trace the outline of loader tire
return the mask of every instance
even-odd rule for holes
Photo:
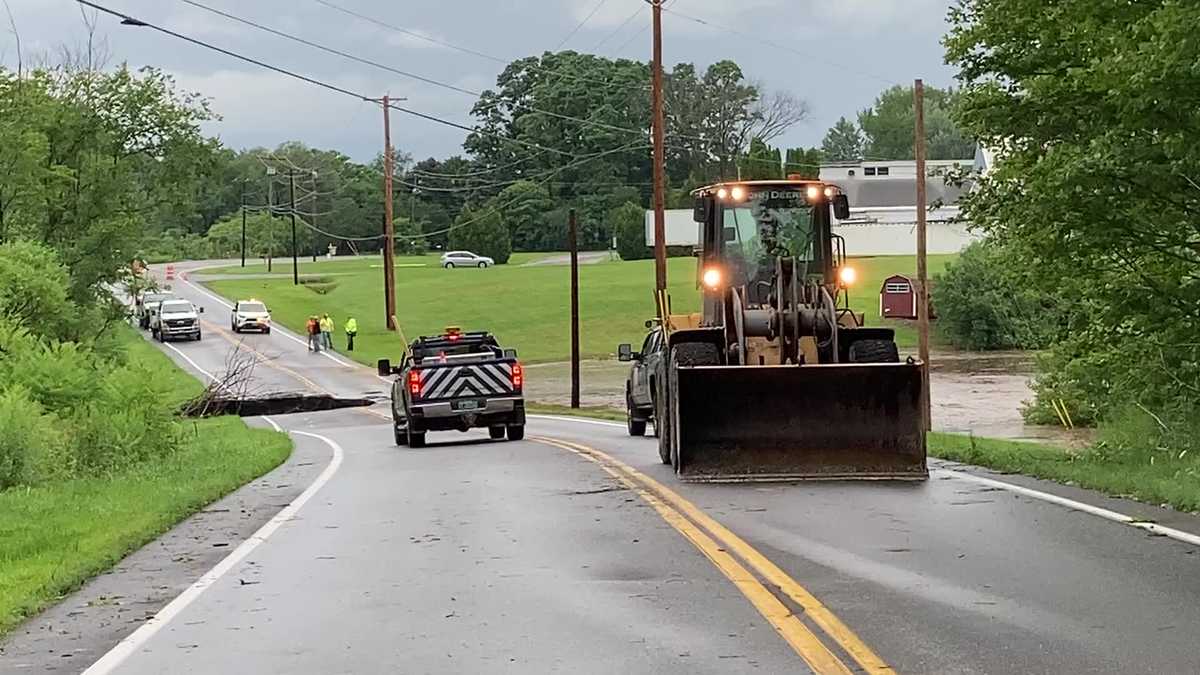
[[[849,348],[849,361],[853,363],[896,363],[900,361],[897,344],[892,340],[867,339],[853,342]]]
[[[686,342],[674,346],[671,351],[673,365],[681,367],[699,366],[720,365],[720,356],[716,345],[706,342]]]
[[[668,396],[666,392],[655,392],[653,396],[654,404],[654,415],[655,435],[657,436],[659,453],[662,464],[667,465],[672,465],[671,452],[671,440],[670,423],[665,401]]]

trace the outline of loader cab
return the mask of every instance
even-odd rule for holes
[[[802,275],[808,278],[818,278],[826,285],[835,286],[838,257],[831,228],[834,215],[848,217],[848,202],[839,187],[819,181],[791,179],[779,181],[742,181],[712,185],[695,191],[694,218],[699,226],[699,280],[706,299],[718,300],[722,287],[746,287],[746,297],[752,303],[764,302],[769,291],[776,257],[794,257],[803,268]]]

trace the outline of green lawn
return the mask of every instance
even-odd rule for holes
[[[519,267],[511,264],[487,269],[444,270],[437,267],[397,267],[398,319],[407,338],[440,332],[446,325],[493,331],[505,345],[517,348],[523,360],[531,363],[564,360],[569,357],[569,272],[566,266]],[[385,330],[382,291],[382,271],[375,258],[345,262],[308,263],[302,270],[313,275],[335,273],[316,285],[293,286],[290,279],[230,279],[211,282],[213,290],[231,299],[254,297],[268,302],[276,321],[297,331],[308,315],[329,312],[341,327],[348,315],[357,318],[360,330],[353,357],[367,365],[382,357],[394,358],[401,348],[397,337]],[[607,262],[580,266],[581,351],[586,359],[611,357],[619,342],[639,342],[644,332],[644,321],[654,314],[653,288],[654,274],[653,260]],[[884,278],[895,273],[913,273],[914,257],[879,257],[853,260],[861,278],[851,293],[852,308],[866,313],[869,324],[878,325],[878,290]],[[674,257],[667,264],[674,312],[697,310],[700,296],[695,284],[695,259]],[[902,348],[916,343],[914,330],[902,322],[894,322]],[[931,256],[930,270],[940,270],[951,256]],[[400,258],[397,265],[413,259]],[[344,347],[340,334],[336,344]]]
[[[181,422],[188,433],[182,448],[174,454],[108,478],[81,479],[31,488],[15,488],[0,493],[0,636],[28,617],[49,605],[208,504],[279,465],[292,451],[289,437],[271,431],[251,430],[236,416]],[[199,382],[174,366],[167,357],[130,331],[129,349],[134,357],[147,360],[174,387],[172,396],[182,402],[202,389]]]
[[[351,257],[341,257],[330,260],[321,257],[315,264],[310,257],[301,257],[298,262],[300,274],[305,275],[353,272],[358,273],[374,270],[381,271],[382,257],[376,254]],[[201,273],[207,274],[264,274],[268,272],[265,262],[260,259],[248,259],[244,268],[239,265],[207,269]],[[395,262],[398,267],[438,267],[441,253],[430,253],[418,256],[397,256]],[[567,255],[566,252],[514,252],[507,264],[515,266],[555,256]],[[292,262],[290,257],[273,259],[271,274],[291,274]]]

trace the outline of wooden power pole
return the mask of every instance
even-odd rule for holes
[[[652,5],[653,23],[652,99],[653,163],[653,193],[656,283],[657,297],[662,297],[667,287],[665,229],[665,146],[663,96],[662,32],[661,28],[663,0],[647,0]],[[659,318],[665,321],[666,308],[658,301]]]
[[[915,129],[914,145],[916,162],[917,250],[919,356],[922,363],[922,399],[921,404],[924,427],[927,432],[931,429],[931,417],[929,365],[929,329],[930,325],[927,259],[927,216],[926,153],[923,80],[917,78],[914,85]]]
[[[571,331],[571,409],[578,409],[580,405],[580,349],[578,287],[578,244],[576,211],[573,207],[569,212],[568,244],[570,253],[570,295]]]
[[[385,310],[386,314],[385,321],[388,330],[396,330],[394,319],[396,314],[394,252],[393,191],[393,154],[390,136],[390,98],[386,94],[382,100],[383,104],[384,122],[384,226],[385,238],[383,252]]]
[[[294,171],[288,171],[289,181],[290,207],[291,230],[294,285],[299,285],[298,274],[298,250],[295,191],[295,175]]]

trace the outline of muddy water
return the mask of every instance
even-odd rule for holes
[[[1032,357],[1028,353],[1016,352],[974,353],[933,353],[931,360],[930,384],[933,428],[938,431],[973,433],[977,436],[1050,442],[1075,446],[1087,441],[1086,435],[1067,432],[1060,428],[1024,424],[1021,414],[1022,404],[1033,397],[1028,383],[1032,370]],[[624,407],[624,384],[629,365],[614,361],[586,361],[581,364],[581,403],[585,406]],[[568,363],[527,365],[527,396],[534,401],[564,405],[570,402],[570,372]]]

